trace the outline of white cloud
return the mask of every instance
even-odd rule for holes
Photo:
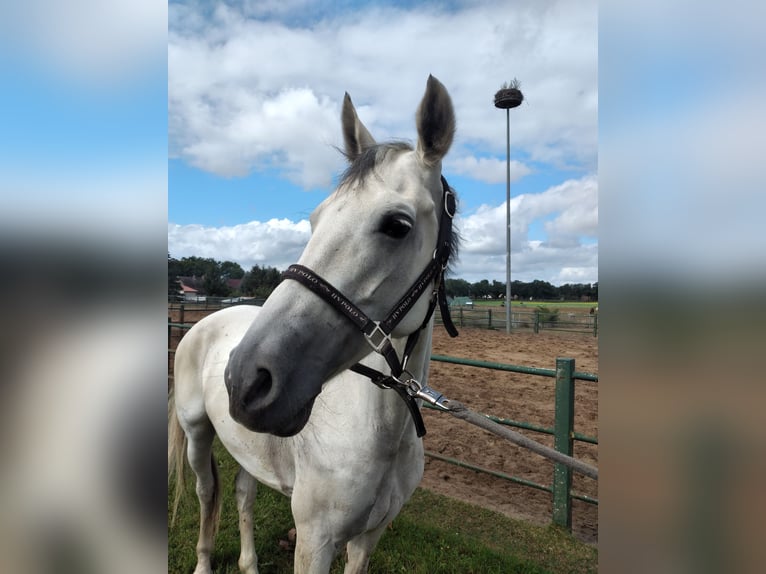
[[[527,281],[539,279],[558,284],[569,282],[591,283],[597,281],[597,244],[582,240],[596,237],[598,221],[598,183],[594,175],[577,180],[570,180],[538,194],[526,194],[511,198],[511,237],[512,279]],[[458,219],[458,225],[463,239],[460,258],[455,268],[455,275],[473,281],[485,278],[499,280],[505,277],[506,237],[506,207],[504,202],[497,206],[483,205],[473,214]],[[529,238],[530,226],[537,221],[542,221],[547,237],[543,240]],[[514,269],[522,270],[519,277],[514,273]]]
[[[42,0],[29,0],[25,2],[5,2],[0,5],[0,37],[11,43],[24,54],[53,67],[69,81],[76,80],[97,88],[122,86],[139,74],[146,74],[147,66],[152,67],[163,63],[167,38],[168,3],[158,0],[79,0],[63,2],[50,2]]]
[[[184,134],[178,153],[194,166],[224,176],[245,176],[253,169],[276,168],[283,171],[286,177],[305,188],[329,185],[333,169],[327,167],[340,164],[340,155],[329,143],[338,131],[337,108],[326,98],[319,99],[309,88],[285,89],[273,95],[261,95],[242,89],[232,90],[227,100],[218,102],[216,106],[205,106],[190,110],[187,117],[196,126],[195,133]]]
[[[229,260],[238,263],[248,271],[255,264],[283,269],[298,260],[310,236],[310,223],[306,220],[294,222],[287,219],[273,219],[266,222],[253,221],[245,224],[219,228],[196,225],[179,225],[171,223],[168,226],[168,252],[177,259],[188,256],[211,257],[220,261]]]
[[[349,91],[363,119],[377,139],[400,137],[416,139],[412,118],[428,73],[433,73],[448,86],[457,110],[458,132],[453,154],[466,157],[465,146],[482,150],[483,156],[505,152],[504,114],[493,106],[492,97],[502,82],[518,76],[527,101],[511,113],[513,148],[527,152],[531,160],[595,169],[597,128],[597,17],[595,4],[519,2],[506,11],[488,3],[470,4],[452,13],[430,6],[408,10],[371,6],[341,15],[327,14],[305,27],[245,17],[256,9],[219,5],[204,19],[195,8],[170,4],[169,59],[169,132],[173,154],[214,173],[229,176],[268,166],[285,171],[290,179],[306,187],[326,185],[339,164],[329,144],[339,145],[338,119],[343,92]],[[495,181],[500,167],[490,159],[485,177]],[[473,176],[481,165],[462,165],[465,159],[454,162]],[[268,115],[267,106],[276,107],[276,114]],[[272,6],[268,14],[279,16]]]
[[[452,159],[448,156],[444,164],[445,169],[455,173],[468,176],[479,181],[491,184],[499,183],[507,181],[507,163],[505,159],[483,157],[467,156]],[[520,162],[513,160],[510,163],[510,181],[514,182],[531,173],[531,169]]]
[[[557,285],[565,283],[592,283],[598,281],[598,245],[582,239],[594,236],[597,222],[597,179],[590,176],[577,180],[571,180],[540,193],[512,198],[512,279],[526,281],[541,279]],[[168,252],[176,258],[193,255],[237,262],[247,269],[256,264],[284,268],[297,261],[310,236],[310,224],[305,220],[295,222],[285,219],[273,219],[266,222],[253,221],[246,224],[217,228],[198,225],[179,225],[171,223],[168,227]],[[470,281],[485,279],[503,280],[505,276],[505,203],[498,206],[483,206],[467,217],[459,217],[456,224],[461,233],[462,241],[459,259],[454,267],[454,275]],[[545,240],[529,239],[527,235],[532,222],[555,215],[546,227],[548,236]]]

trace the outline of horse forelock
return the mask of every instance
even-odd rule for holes
[[[363,184],[368,175],[374,172],[376,167],[384,162],[389,158],[414,149],[411,144],[401,141],[394,141],[374,145],[367,148],[353,160],[341,176],[339,185],[339,189],[346,189],[354,187],[354,184]]]

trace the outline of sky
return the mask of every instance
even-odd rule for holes
[[[115,244],[122,250],[146,252],[155,240],[165,241],[167,210],[167,64],[167,5],[153,0],[137,0],[129,4],[118,0],[81,0],[74,2],[32,1],[0,4],[0,143],[0,232],[26,238],[26,245],[55,238],[55,245],[78,242],[94,247]],[[96,241],[91,236],[95,234],[104,234]]]
[[[237,262],[247,270],[255,264],[283,269],[297,260],[309,237],[308,215],[333,189],[346,162],[336,148],[342,147],[340,112],[343,95],[348,91],[363,122],[378,141],[397,139],[416,142],[414,115],[430,73],[441,80],[452,97],[458,124],[455,141],[443,164],[443,173],[461,199],[456,225],[462,236],[461,251],[452,275],[473,282],[484,279],[506,281],[506,113],[494,107],[493,96],[505,81],[518,78],[526,101],[511,111],[511,184],[512,280],[544,280],[554,284],[598,282],[598,57],[597,2],[587,1],[334,2],[287,1],[168,4],[168,251],[175,259],[193,255]]]

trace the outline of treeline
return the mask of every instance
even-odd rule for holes
[[[237,263],[193,256],[176,259],[168,254],[168,295],[173,298],[181,293],[181,277],[187,285],[196,288],[200,295],[219,297],[234,297],[239,296],[266,298],[281,281],[281,272],[273,267],[255,265],[247,272]],[[567,284],[557,287],[545,281],[536,280],[531,282],[512,281],[512,291],[513,299],[534,300],[598,301],[598,283],[590,284]],[[483,280],[475,283],[470,283],[462,279],[447,279],[445,285],[447,295],[453,297],[469,297],[479,299],[501,299],[505,297],[506,287],[505,282]]]
[[[211,258],[203,258],[195,256],[176,259],[168,254],[168,294],[171,299],[175,298],[181,294],[181,282],[197,290],[199,295],[203,295],[215,297],[234,297],[241,296],[266,298],[281,281],[281,272],[273,267],[262,267],[258,265],[253,266],[249,271],[245,271],[238,263],[230,261],[221,262]]]
[[[598,301],[598,283],[590,284],[567,284],[557,287],[545,281],[537,280],[530,282],[517,281],[511,281],[511,292],[513,300],[537,300]],[[448,296],[455,297],[469,297],[479,299],[505,299],[506,287],[505,282],[483,280],[475,283],[470,283],[462,279],[446,279],[445,288]]]

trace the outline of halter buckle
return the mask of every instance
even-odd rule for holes
[[[374,321],[375,328],[369,333],[365,332],[364,334],[367,341],[374,351],[382,355],[385,348],[387,344],[391,346],[391,337],[380,326],[380,322]]]

